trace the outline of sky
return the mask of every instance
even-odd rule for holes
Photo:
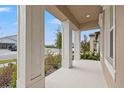
[[[6,6],[0,5],[0,37],[8,36],[17,34],[17,29],[18,31],[17,24],[17,6]],[[50,12],[45,11],[45,45],[51,45],[55,44],[57,29],[60,27],[61,23],[56,17],[49,13]],[[89,36],[89,34],[100,30],[98,29],[94,29],[96,30],[89,30],[84,32],[83,30],[81,33],[81,40],[83,40],[83,37],[84,35]],[[74,42],[74,32],[72,35],[72,42]]]
[[[5,6],[1,5],[0,8],[0,37],[11,35],[13,35],[17,33],[17,10],[16,6]]]

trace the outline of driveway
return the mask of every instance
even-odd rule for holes
[[[6,59],[4,60],[9,59],[16,59],[17,57],[17,51],[12,51],[5,49],[0,49],[0,60],[2,60]]]

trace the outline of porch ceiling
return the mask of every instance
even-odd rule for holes
[[[50,12],[55,16],[61,20],[62,21],[66,20],[70,20],[78,29],[83,30],[90,29],[98,27],[98,17],[99,15],[102,11],[102,7],[99,5],[55,5],[57,6],[53,5],[49,5],[45,7],[47,8],[46,9]]]

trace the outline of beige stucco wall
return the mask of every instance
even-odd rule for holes
[[[108,83],[108,87],[119,87],[124,88],[124,51],[123,53],[124,47],[124,39],[123,41],[124,33],[124,6],[116,6],[115,9],[116,10],[115,15],[115,19],[116,17],[115,22],[116,22],[115,27],[115,43],[116,41],[115,46],[115,57],[116,61],[115,59],[116,64],[115,69],[116,73],[115,76],[115,80],[113,80],[113,79],[105,63],[106,62],[102,62],[103,71],[107,82]],[[105,52],[104,50],[104,54],[106,54]],[[105,46],[104,49],[106,48]]]
[[[113,81],[112,77],[109,72],[107,67],[106,66],[104,62],[102,62],[102,69],[103,67],[102,71],[103,70],[106,81],[109,88],[115,88],[116,86],[115,82]]]
[[[107,48],[108,44],[107,35],[106,35],[108,30],[109,24],[108,20],[109,16],[108,18],[108,12],[104,11],[102,12],[104,13],[100,14],[99,19],[99,24],[101,28],[101,34],[100,32],[101,36],[101,40],[100,38],[101,46],[101,53],[100,51],[101,55],[101,58],[102,68],[106,81],[108,85],[108,87],[114,87],[112,88],[116,87],[116,86],[115,82],[114,82],[112,77],[105,63],[105,59],[107,59],[107,53],[108,49]]]
[[[91,36],[90,37],[90,51],[93,52],[94,52],[94,44],[95,36],[93,35]]]
[[[116,72],[117,70],[116,78],[117,86],[120,87],[124,87],[124,39],[123,41],[124,35],[124,5],[122,6],[117,6],[116,9]]]

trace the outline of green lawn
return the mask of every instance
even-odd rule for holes
[[[18,60],[16,59],[9,59],[5,60],[0,60],[0,64],[2,64],[12,62],[16,62]]]

